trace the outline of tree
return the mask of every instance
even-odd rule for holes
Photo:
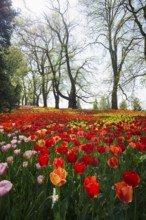
[[[5,60],[6,55],[8,55],[7,49],[10,45],[10,41],[13,29],[14,29],[14,25],[13,20],[14,22],[14,17],[16,16],[16,12],[12,9],[10,0],[1,0],[0,3],[0,111],[3,111],[6,107],[10,109],[18,102],[18,91],[19,89],[15,87],[11,84],[10,79],[9,73],[7,67],[6,58]]]
[[[74,69],[75,61],[75,57],[80,53],[83,48],[82,46],[78,47],[74,42],[73,44],[71,31],[73,30],[76,25],[72,22],[67,19],[67,17],[69,9],[69,5],[68,1],[66,1],[65,8],[63,10],[60,0],[55,0],[57,1],[50,1],[51,3],[51,9],[53,12],[53,16],[48,16],[46,13],[45,17],[48,27],[56,36],[58,40],[58,47],[60,47],[62,64],[61,62],[61,70],[63,70],[64,74],[65,72],[64,77],[67,83],[67,88],[69,88],[69,91],[66,91],[67,95],[62,93],[59,88],[57,84],[57,80],[54,80],[54,86],[55,89],[57,94],[61,97],[67,100],[68,100],[68,107],[71,108],[77,108],[77,98],[82,99],[83,99],[83,96],[80,96],[78,91],[81,90],[83,91],[83,85],[81,85],[82,80],[79,83],[80,76],[83,75],[82,72],[85,72],[85,66],[88,65],[89,60],[85,60],[75,68]],[[53,74],[55,74],[54,70],[53,72],[52,70]]]
[[[134,99],[133,97],[132,104],[132,109],[135,111],[141,111],[142,110],[139,99],[135,97]]]
[[[120,104],[120,109],[124,110],[127,109],[127,104],[125,100],[123,100]]]
[[[109,109],[109,107],[108,98],[104,96],[102,96],[99,103],[99,109],[101,110],[105,110]]]
[[[12,8],[12,4],[11,0],[1,0],[0,3],[0,45],[4,47],[8,46],[10,45],[10,41],[11,37],[14,27],[14,19],[16,15],[16,11],[13,9]]]
[[[145,62],[146,60],[146,32],[144,24],[143,26],[145,20],[146,23],[146,1],[144,0],[139,0],[136,2],[132,0],[127,0],[126,3],[126,7],[128,10],[133,16],[134,20],[138,27],[140,32],[144,39],[144,52]]]
[[[77,109],[81,109],[82,108],[81,105],[80,100],[81,99],[77,98]]]
[[[107,0],[101,0],[97,1],[93,0],[87,0],[81,2],[88,7],[86,11],[88,17],[91,21],[89,19],[89,24],[91,29],[90,36],[94,37],[94,42],[91,44],[97,44],[103,47],[106,52],[107,50],[110,61],[112,73],[112,95],[111,99],[112,109],[118,109],[118,90],[124,91],[121,85],[122,79],[122,75],[126,80],[129,74],[134,75],[133,69],[131,72],[131,63],[129,62],[132,51],[136,45],[137,46],[140,39],[136,32],[129,32],[129,26],[133,26],[132,27],[134,31],[134,22],[131,18],[132,17],[128,11],[123,5],[123,1]],[[125,78],[125,73],[128,75]]]
[[[33,21],[28,22],[26,19],[23,24],[19,24],[19,29],[17,35],[18,33],[20,41],[20,45],[23,49],[23,53],[24,52],[27,58],[29,66],[29,74],[28,81],[31,81],[32,86],[30,89],[28,83],[24,83],[25,91],[24,89],[25,94],[27,93],[31,94],[31,98],[30,102],[36,105],[38,105],[38,100],[41,94],[42,94],[43,102],[43,106],[47,108],[47,103],[48,95],[50,91],[52,86],[51,71],[50,66],[48,62],[48,57],[46,52],[47,50],[47,45],[45,44],[49,43],[52,44],[51,37],[51,35],[46,43],[43,41],[44,37],[48,38],[48,32],[46,33],[44,28],[42,24],[42,26],[37,24],[33,25]],[[42,31],[43,35],[40,34]]]
[[[95,99],[93,105],[93,109],[96,110],[98,110],[98,102],[96,98]]]

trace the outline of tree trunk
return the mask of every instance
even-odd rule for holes
[[[47,96],[45,88],[45,80],[43,75],[42,78],[42,89],[43,103],[43,107],[47,107]]]
[[[114,80],[114,83],[112,93],[112,102],[111,100],[112,104],[112,109],[118,109],[118,100],[117,95],[118,87],[117,82],[116,84]]]
[[[39,95],[37,95],[36,98],[36,106],[39,106]]]
[[[68,107],[73,109],[77,109],[77,106],[76,95],[75,91],[72,89],[71,89],[69,97],[69,100]]]
[[[25,105],[28,105],[27,95],[26,97],[25,95],[24,99]]]
[[[55,97],[55,108],[58,109],[59,109],[59,96],[57,94]]]

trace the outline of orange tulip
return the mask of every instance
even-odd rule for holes
[[[57,186],[61,186],[65,184],[66,182],[66,177],[67,173],[66,170],[60,167],[54,170],[54,171],[50,173],[50,180],[53,184]]]
[[[129,186],[126,182],[122,181],[124,182],[119,182],[115,184],[116,190],[116,194],[119,199],[124,203],[128,203],[132,202],[133,196],[133,190],[132,186]]]
[[[116,156],[120,157],[122,154],[122,149],[117,145],[111,145],[110,147],[110,151]]]

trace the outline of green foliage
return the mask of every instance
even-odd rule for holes
[[[125,100],[123,100],[120,104],[120,109],[124,109],[123,110],[127,109],[127,104]]]
[[[12,4],[11,0],[1,0],[0,3],[0,46],[1,44],[4,48],[5,47],[10,45],[10,41],[13,29],[14,29],[14,22],[13,22],[15,15],[16,17],[16,12],[13,8],[12,10]]]
[[[21,93],[22,84],[21,79],[22,76],[26,74],[27,70],[26,64],[23,58],[21,51],[16,48],[12,47],[10,47],[6,49],[1,47],[0,50],[0,76],[0,101],[1,99],[0,108],[0,112],[4,111],[8,108],[10,112],[12,108],[19,104],[20,97]]]
[[[106,97],[102,96],[100,101],[99,104],[99,109],[102,110],[110,109],[110,106],[108,97]]]
[[[7,107],[9,110],[19,102],[20,86],[19,84],[18,84],[14,86],[11,81],[11,75],[9,75],[10,71],[12,67],[10,64],[8,69],[8,63],[6,59],[9,53],[8,52],[8,48],[10,45],[10,41],[11,37],[14,27],[14,19],[16,15],[16,11],[12,9],[11,0],[1,0],[0,3],[0,112],[4,111]]]
[[[139,99],[135,97],[132,101],[132,110],[137,111],[141,111],[142,109],[142,107],[141,107]]]
[[[96,110],[98,110],[98,102],[96,98],[95,99],[93,105],[93,109]]]

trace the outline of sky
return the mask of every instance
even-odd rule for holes
[[[48,4],[49,0],[12,0],[12,3],[13,7],[19,11],[20,10],[22,15],[28,16],[31,15],[33,17],[38,16],[36,17],[42,16],[43,12],[45,11],[46,7]],[[143,109],[146,109],[146,86],[144,87],[143,87],[140,85],[138,89],[136,91],[135,96],[138,97],[141,103]],[[79,0],[69,0],[71,5],[72,5],[72,16],[78,17],[75,14],[77,10],[76,9],[76,5],[78,1]],[[51,100],[49,101],[51,106],[54,106],[54,101]],[[65,101],[63,104],[63,107],[67,107],[67,103]],[[92,108],[91,104],[90,106],[89,104],[87,108]],[[84,107],[88,105],[86,104],[82,106]],[[63,1],[65,0],[61,0],[59,1]]]
[[[47,0],[12,0],[13,7],[17,9],[21,9],[22,13],[26,13],[31,14],[29,13],[33,14],[37,14],[40,15],[43,11],[45,8],[45,7]]]

